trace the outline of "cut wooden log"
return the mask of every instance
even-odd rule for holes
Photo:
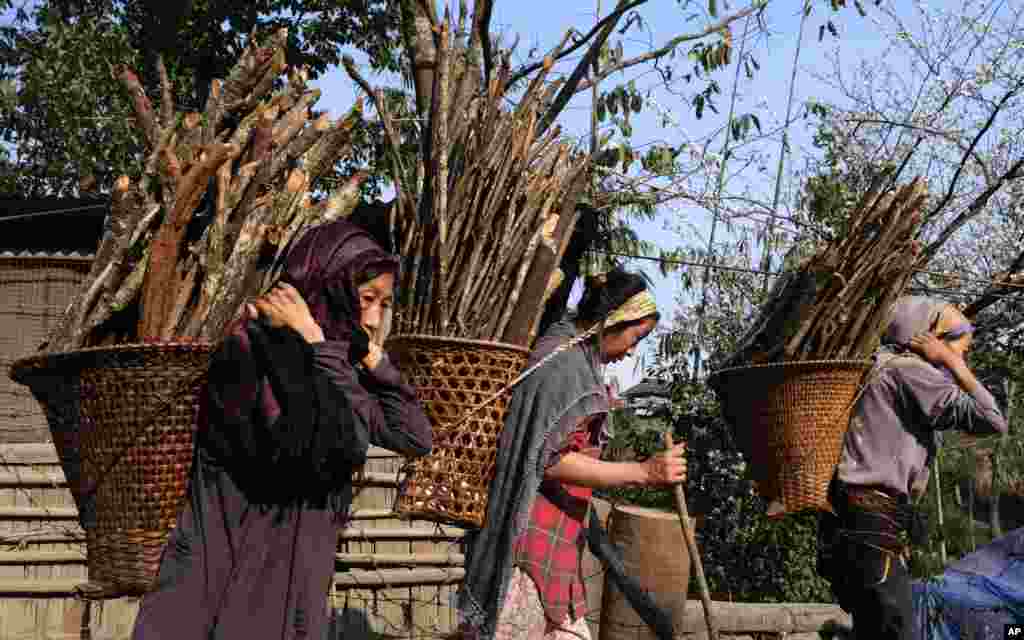
[[[926,199],[926,183],[919,178],[893,192],[881,193],[879,183],[873,184],[850,215],[849,233],[828,244],[778,280],[735,352],[721,364],[725,367],[784,361],[844,359],[867,359],[877,349],[889,307],[902,294],[917,263],[918,253],[912,239],[921,220],[920,210]]]
[[[333,123],[327,115],[312,115],[321,91],[307,87],[308,72],[285,67],[286,29],[279,29],[262,43],[253,37],[226,78],[214,80],[203,112],[176,113],[169,78],[161,60],[156,61],[161,100],[155,110],[134,71],[120,66],[113,72],[131,98],[137,122],[147,146],[138,186],[123,179],[116,183],[104,236],[84,288],[48,337],[47,349],[57,351],[150,338],[217,336],[237,310],[238,303],[260,284],[262,266],[256,259],[265,247],[269,229],[280,262],[289,240],[323,218],[321,209],[305,206],[319,179],[336,165],[340,155],[351,151],[351,135],[362,115],[359,104],[345,120]],[[333,216],[348,214],[353,191],[351,183],[335,198]],[[114,316],[138,318],[135,330],[127,332],[108,323]],[[198,241],[187,240],[193,228],[199,231]],[[119,313],[137,305],[128,315]]]

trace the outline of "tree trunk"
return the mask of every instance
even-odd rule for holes
[[[402,0],[402,10],[406,40],[406,48],[410,58],[416,97],[417,112],[421,118],[426,118],[430,112],[432,101],[435,69],[437,60],[436,45],[432,29],[437,20],[431,0]]]

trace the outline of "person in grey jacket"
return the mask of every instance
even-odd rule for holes
[[[857,638],[876,640],[907,640],[911,639],[912,604],[911,583],[907,563],[911,543],[920,544],[926,536],[923,520],[913,506],[926,491],[930,463],[939,444],[939,432],[955,428],[971,434],[1005,433],[1008,426],[991,393],[982,386],[964,360],[972,342],[973,326],[954,305],[934,298],[907,295],[893,305],[887,330],[852,416],[829,495],[836,514],[823,514],[820,521],[818,572],[829,581],[841,607],[852,615]]]

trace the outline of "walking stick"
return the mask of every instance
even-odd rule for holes
[[[714,619],[709,591],[696,542],[694,533],[690,525],[690,521],[682,483],[674,484],[675,499],[677,512],[683,531],[689,555],[694,565],[704,611],[710,640],[719,640],[719,635]],[[664,442],[667,448],[671,449],[674,445],[671,431],[665,431],[664,436]]]

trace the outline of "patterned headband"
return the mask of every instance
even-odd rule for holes
[[[653,315],[658,312],[656,304],[652,294],[647,289],[634,295],[610,314],[606,319],[604,325],[608,327],[623,323],[639,320]]]
[[[954,327],[938,336],[940,339],[949,341],[957,339],[966,334],[975,332],[976,327],[970,323],[962,323]]]

